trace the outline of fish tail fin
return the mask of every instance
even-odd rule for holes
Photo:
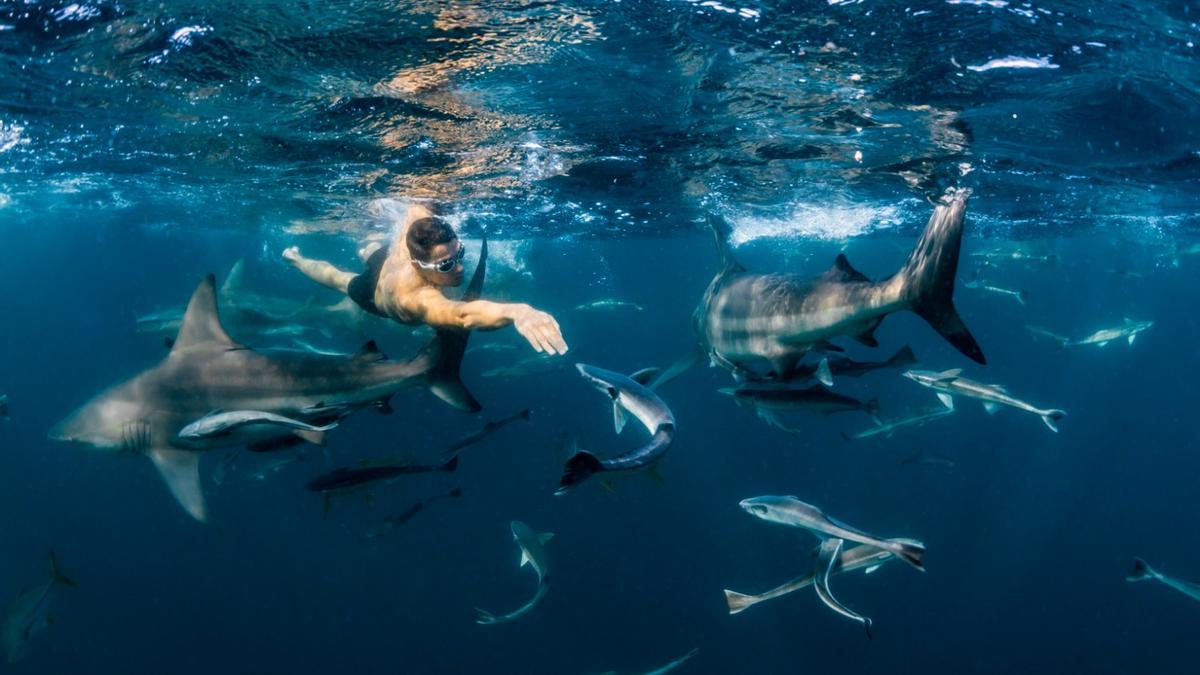
[[[1135,582],[1148,580],[1158,578],[1158,573],[1146,563],[1143,559],[1135,557],[1133,569],[1130,574],[1126,576],[1126,580],[1130,582]]]
[[[911,540],[890,540],[896,546],[891,552],[905,562],[924,572],[923,557],[925,553],[925,548],[923,543]]]
[[[725,589],[724,591],[730,615],[736,614],[757,603],[757,599],[751,596]]]
[[[901,297],[908,302],[911,309],[929,323],[934,329],[963,354],[981,364],[986,364],[986,359],[980,347],[959,315],[952,301],[959,257],[968,190],[957,190],[947,195],[947,199],[936,207],[921,237],[904,266],[898,274]]]
[[[461,410],[472,412],[481,410],[482,406],[461,381],[460,372],[462,360],[466,350],[470,332],[466,330],[450,329],[438,330],[434,338],[423,350],[421,356],[433,362],[429,374],[429,387],[434,394],[447,403]],[[463,302],[478,299],[482,290],[486,269],[488,250],[486,235],[482,242],[479,261],[467,289],[462,297]]]
[[[63,573],[58,563],[55,552],[52,548],[49,553],[49,558],[54,582],[73,588],[78,588],[78,583]]]
[[[1058,409],[1049,409],[1051,410],[1042,411],[1041,416],[1043,421],[1050,430],[1055,432],[1059,431],[1057,424],[1060,420],[1066,416],[1066,412]]]
[[[872,626],[872,620],[867,617],[863,617],[862,622],[868,639],[873,639]]]
[[[560,480],[560,485],[555,494],[561,495],[602,469],[601,461],[594,455],[586,451],[579,451],[566,461],[563,475]]]

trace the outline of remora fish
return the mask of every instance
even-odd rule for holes
[[[186,426],[178,432],[179,437],[187,441],[198,441],[229,436],[246,427],[274,426],[292,430],[294,432],[307,432],[304,438],[318,444],[323,443],[323,433],[333,429],[338,425],[336,421],[323,426],[312,425],[298,420],[267,412],[247,411],[213,412]]]
[[[904,346],[891,357],[883,361],[875,361],[861,362],[845,357],[826,357],[824,360],[829,372],[830,380],[834,376],[856,378],[871,372],[884,369],[907,367],[919,362],[911,347]],[[820,366],[800,364],[794,369],[795,379],[818,377]],[[823,382],[827,386],[831,386],[831,382]]]
[[[949,192],[944,203],[937,206],[914,250],[900,271],[884,281],[873,282],[852,267],[843,254],[825,274],[812,280],[795,275],[769,275],[748,273],[734,258],[726,240],[724,223],[713,222],[723,260],[723,269],[710,284],[695,315],[695,328],[702,350],[716,363],[744,379],[787,378],[800,358],[811,349],[827,344],[829,340],[846,334],[871,347],[878,344],[872,333],[888,314],[905,309],[915,311],[962,353],[981,364],[986,362],[981,349],[955,310],[952,300],[968,190]],[[765,374],[754,369],[764,362],[770,367]]]
[[[830,538],[822,541],[818,551],[818,555],[814,569],[814,581],[813,585],[819,598],[829,607],[839,614],[861,623],[865,628],[868,638],[872,638],[871,629],[872,620],[858,614],[846,607],[833,596],[829,586],[829,578],[834,567],[837,563],[845,541],[839,538]]]
[[[970,289],[990,292],[995,294],[1004,295],[1012,297],[1022,305],[1026,304],[1029,297],[1028,291],[1022,290],[1018,290],[1008,289],[977,280],[965,282],[964,286]]]
[[[370,483],[393,480],[403,475],[434,472],[453,472],[457,470],[458,460],[456,455],[445,463],[437,465],[414,465],[392,464],[366,466],[353,468],[346,467],[338,468],[312,479],[305,487],[309,491],[326,493],[335,492],[346,492]]]
[[[312,423],[332,409],[350,410],[384,402],[400,390],[424,385],[449,404],[473,412],[481,407],[459,380],[459,367],[470,334],[462,331],[441,331],[409,362],[391,362],[373,346],[347,359],[294,352],[259,353],[232,340],[218,316],[214,278],[211,274],[195,290],[171,353],[159,364],[97,396],[51,430],[49,438],[86,444],[102,450],[146,454],[154,463],[176,499],[196,520],[205,521],[206,511],[198,473],[199,451],[229,443],[224,438],[197,443],[178,438],[178,430],[212,410],[263,410]],[[464,298],[477,299],[482,286],[486,263],[486,246]],[[279,428],[277,438],[290,438],[291,430]],[[323,411],[313,420],[306,411]]]
[[[595,387],[608,395],[613,404],[614,423],[618,434],[624,428],[626,412],[639,420],[651,434],[649,442],[635,450],[607,459],[602,460],[587,451],[578,451],[568,459],[556,494],[561,495],[599,471],[633,471],[650,466],[665,454],[673,441],[675,432],[675,419],[670,409],[646,384],[654,381],[660,373],[657,369],[644,369],[629,377],[610,371],[581,363],[576,366],[580,373]]]
[[[853,434],[841,433],[846,440],[858,440],[882,434],[890,438],[898,430],[902,428],[920,426],[930,421],[954,413],[953,409],[942,407],[936,410],[905,418],[884,422],[874,427]]]
[[[854,571],[865,568],[868,574],[874,572],[881,565],[896,558],[889,552],[869,545],[860,545],[844,550],[838,555],[838,561],[832,571],[836,574]],[[730,614],[736,614],[758,603],[780,597],[813,585],[815,574],[811,572],[791,580],[773,589],[757,595],[748,595],[725,589],[726,598]],[[920,543],[908,540],[915,545]]]
[[[1139,558],[1134,558],[1134,570],[1125,579],[1130,582],[1153,580],[1159,581],[1171,588],[1185,595],[1194,600],[1200,601],[1200,584],[1176,579],[1165,575],[1153,569],[1143,560]]]
[[[538,588],[531,600],[512,612],[498,616],[480,608],[476,608],[479,613],[477,623],[487,625],[501,623],[514,620],[528,612],[541,601],[549,587],[549,569],[544,546],[554,535],[550,533],[537,533],[524,523],[514,520],[511,525],[513,537],[521,551],[520,567],[530,564],[538,576]]]
[[[452,443],[443,450],[443,457],[449,457],[457,455],[462,449],[479,442],[515,421],[530,421],[532,412],[530,409],[525,409],[515,414],[498,420],[488,422],[480,429],[467,435]]]
[[[1131,347],[1134,343],[1137,335],[1149,329],[1154,325],[1154,321],[1137,321],[1126,317],[1122,326],[1102,329],[1096,331],[1076,341],[1056,334],[1044,328],[1036,326],[1027,326],[1027,329],[1036,335],[1047,337],[1058,343],[1061,348],[1076,346],[1096,345],[1100,347],[1106,346],[1111,342],[1118,340],[1125,339]]]
[[[906,371],[903,376],[933,390],[948,409],[954,409],[954,396],[964,396],[982,401],[985,409],[989,414],[994,414],[1001,404],[1029,412],[1040,416],[1048,428],[1055,432],[1058,431],[1057,422],[1067,415],[1064,411],[1056,409],[1041,409],[1009,395],[1005,386],[994,384],[985,384],[961,377],[961,369],[953,369],[940,372],[917,370]]]
[[[829,517],[816,507],[803,502],[793,496],[761,496],[742,500],[739,505],[750,514],[767,521],[810,530],[822,540],[833,537],[868,545],[890,552],[919,570],[924,571],[922,562],[925,549],[922,543],[906,539],[883,539],[863,532]]]
[[[5,617],[2,629],[3,641],[9,664],[16,662],[28,652],[30,642],[53,621],[48,612],[57,586],[77,587],[76,583],[61,572],[53,551],[50,551],[51,576],[48,580],[40,584],[20,590],[11,603]]]
[[[385,535],[405,524],[428,506],[444,499],[455,499],[461,497],[462,493],[461,488],[454,488],[448,493],[431,497],[415,503],[407,509],[399,514],[386,517],[382,524],[366,532],[366,538],[377,538]]]
[[[635,311],[643,311],[644,308],[638,304],[632,302],[615,299],[603,299],[581,304],[575,307],[575,311],[602,310],[614,310],[627,309]]]

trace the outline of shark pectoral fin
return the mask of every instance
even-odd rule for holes
[[[996,403],[988,401],[982,402],[982,404],[985,411],[990,415],[994,415],[999,409],[1000,405]]]
[[[201,489],[199,473],[199,454],[187,451],[170,449],[152,449],[147,454],[159,471],[168,488],[183,508],[198,521],[206,522],[206,512],[204,498]]]
[[[325,431],[296,429],[292,433],[297,437],[309,443],[323,446],[325,443]]]
[[[550,541],[554,536],[554,534],[549,532],[545,533],[542,533],[538,535],[540,541],[543,545]]]
[[[820,362],[815,373],[818,381],[827,387],[833,387],[833,376],[827,358],[823,358]]]
[[[618,403],[614,402],[613,409],[613,414],[614,426],[616,433],[620,434],[625,426],[627,421],[624,412]]]
[[[1130,334],[1127,339],[1128,345],[1132,347],[1134,343],[1136,338],[1136,333],[1134,334]]]
[[[866,568],[864,574],[871,574],[879,569],[880,569],[881,565],[876,564]]]
[[[530,563],[531,561],[527,553],[523,548],[521,552],[521,557],[519,563],[519,567],[523,567]]]
[[[1097,343],[1099,347],[1106,347],[1111,342],[1107,340],[1106,341],[1102,341],[1098,343]]]
[[[952,396],[946,393],[938,392],[937,396],[942,403],[946,408],[950,410],[954,410],[954,400]]]

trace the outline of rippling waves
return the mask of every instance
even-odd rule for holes
[[[765,236],[843,237],[914,222],[927,199],[956,183],[976,188],[976,213],[997,227],[1086,229],[1102,222],[1139,222],[1156,229],[1195,227],[1200,203],[1200,68],[1196,67],[1200,9],[1195,3],[1030,3],[1001,0],[746,2],[671,0],[608,2],[170,2],[0,2],[0,213],[31,218],[49,209],[98,210],[182,226],[360,233],[379,222],[378,199],[413,198],[456,200],[472,228],[550,235],[613,235],[686,229],[706,209],[729,214],[743,239]]]

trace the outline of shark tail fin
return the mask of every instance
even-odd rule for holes
[[[1066,416],[1065,410],[1051,409],[1042,412],[1041,415],[1043,421],[1049,429],[1055,432],[1058,432],[1057,422]]]
[[[1143,559],[1135,557],[1133,569],[1130,574],[1126,576],[1126,580],[1130,582],[1135,582],[1148,580],[1156,578],[1157,574]]]
[[[52,548],[49,553],[49,558],[54,582],[60,584],[77,589],[78,583],[63,573],[58,563],[55,552]]]
[[[895,547],[891,552],[905,562],[924,572],[923,557],[925,552],[925,548],[923,544],[919,542],[911,540],[891,540]]]
[[[736,614],[755,604],[758,601],[754,597],[726,589],[724,591],[730,615]]]
[[[731,228],[726,220],[721,216],[711,213],[708,217],[708,224],[714,236],[716,247],[720,256],[721,274],[742,272],[745,268],[735,259],[730,241]]]
[[[563,475],[560,480],[560,485],[555,494],[562,495],[573,487],[581,483],[594,474],[602,470],[601,461],[594,455],[585,451],[579,451],[566,461]]]
[[[466,350],[470,332],[465,330],[451,329],[437,330],[435,338],[426,346],[421,355],[431,358],[434,362],[429,374],[429,387],[434,394],[447,403],[459,409],[474,412],[481,410],[482,406],[461,381],[460,375],[461,363]],[[488,254],[488,243],[485,235],[482,241],[478,264],[461,300],[468,301],[478,299],[482,290]]]
[[[986,364],[986,359],[980,347],[959,315],[952,300],[960,250],[968,190],[957,190],[947,195],[946,201],[936,207],[919,241],[899,274],[900,292],[913,311],[926,320],[934,329],[963,354],[981,364]]]

